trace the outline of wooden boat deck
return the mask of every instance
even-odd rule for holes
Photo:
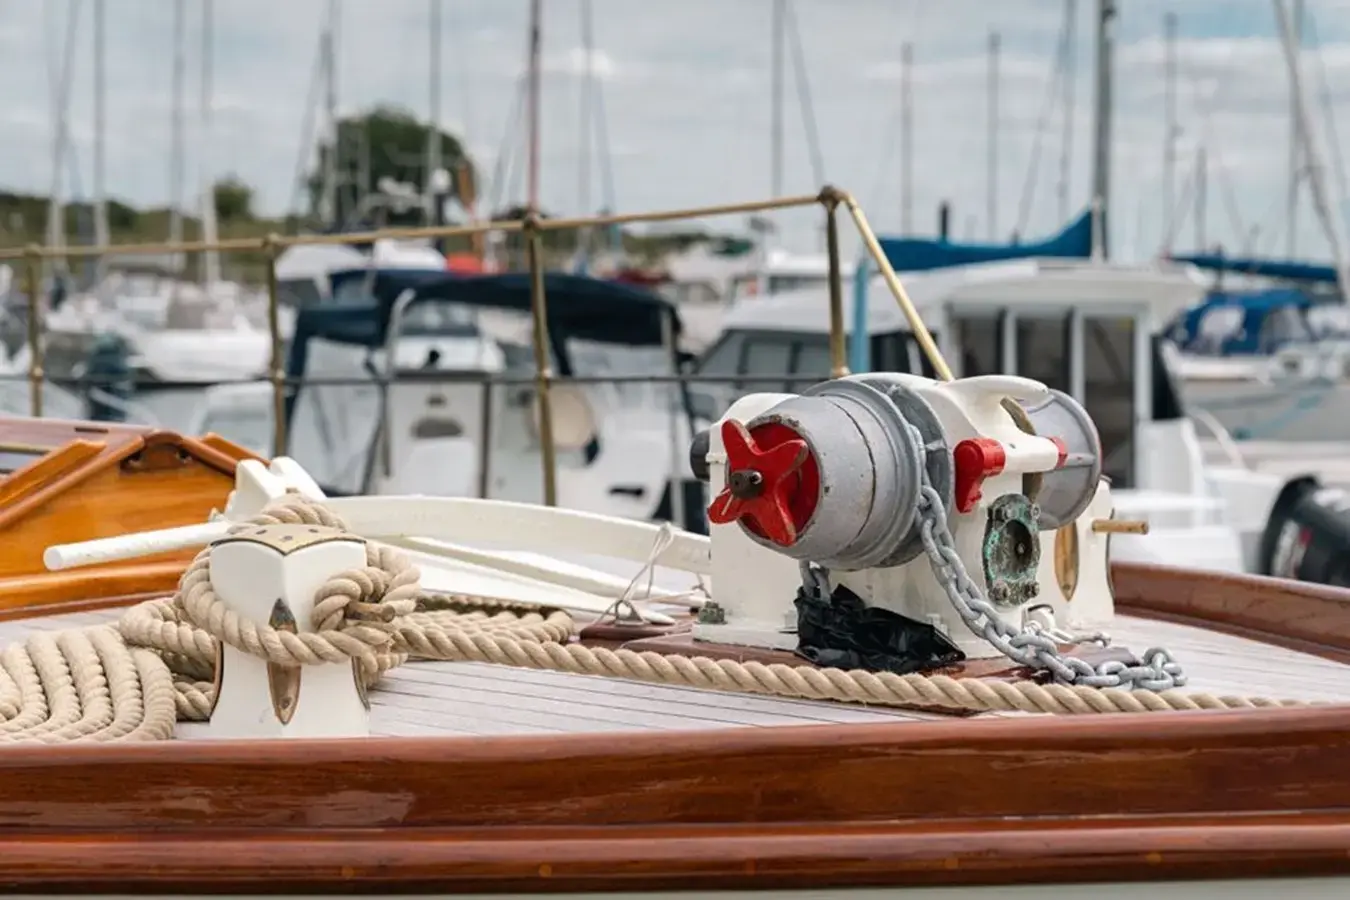
[[[948,718],[940,715],[885,708],[717,692],[607,678],[474,663],[410,661],[387,674],[371,692],[373,735],[405,737],[675,731],[824,724],[897,724]],[[1140,652],[1157,645],[1170,649],[1191,675],[1187,690],[1217,694],[1350,703],[1350,666],[1235,636],[1167,622],[1119,616],[1111,632],[1115,644]],[[121,613],[114,609],[0,622],[0,646],[23,640],[32,632],[84,627],[114,622]],[[180,723],[179,737],[191,738],[205,726]]]

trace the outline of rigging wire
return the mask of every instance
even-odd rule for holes
[[[1199,77],[1193,69],[1184,66],[1178,60],[1178,73],[1183,74],[1192,93],[1193,104],[1199,114],[1201,135],[1199,145],[1206,153],[1206,178],[1211,172],[1217,176],[1230,226],[1241,241],[1248,232],[1238,210],[1234,186],[1217,148],[1218,142],[1214,140],[1213,111],[1225,93],[1237,79],[1220,79],[1218,85],[1208,98],[1204,98]],[[1164,223],[1164,234],[1175,238],[1181,227],[1175,222],[1177,208],[1189,209],[1179,201]],[[1187,178],[1188,189],[1183,193],[1192,194],[1196,188],[1194,171]],[[1165,241],[1159,248],[1160,256],[1165,253],[1169,243]]]
[[[1076,18],[1077,0],[1066,0],[1064,27],[1065,32],[1062,109],[1063,113],[1063,127],[1059,165],[1059,177],[1057,186],[1058,216],[1061,223],[1067,222],[1072,163],[1072,152],[1076,105],[1075,101],[1076,77],[1076,41],[1077,23]]]
[[[904,100],[902,94],[896,100],[883,126],[880,144],[881,148],[876,175],[872,181],[871,197],[884,195],[887,176],[892,170],[892,157],[900,140],[904,114]],[[912,37],[907,42],[913,47],[920,36],[923,14],[925,8],[921,0],[913,0],[909,12],[912,22],[910,28]],[[901,203],[897,205],[897,211],[903,208],[906,198],[901,198]],[[911,65],[910,77],[913,77]]]
[[[493,170],[486,186],[485,194],[488,198],[487,217],[495,216],[509,196],[513,193],[518,181],[515,163],[517,145],[515,141],[523,114],[525,95],[528,89],[527,77],[523,74],[517,77],[517,85],[512,104],[505,121],[504,132],[495,157]]]
[[[1334,104],[1327,74],[1324,56],[1317,32],[1315,19],[1311,10],[1305,7],[1304,18],[1314,51],[1315,66],[1317,73],[1319,99],[1326,121],[1326,131],[1332,159],[1334,176],[1342,207],[1349,192],[1350,181],[1347,176],[1334,108]]]
[[[790,40],[789,45],[792,61],[794,80],[797,90],[799,106],[806,136],[813,181],[818,186],[826,184],[824,159],[812,100],[804,50],[794,4],[788,1],[784,6],[786,25]]]
[[[287,209],[293,212],[298,212],[301,192],[308,187],[305,171],[306,165],[314,148],[313,144],[318,108],[320,83],[325,67],[325,37],[321,34],[318,43],[306,98],[305,109],[301,124],[301,134],[292,184],[292,191]],[[335,146],[330,152],[336,151]]]
[[[1061,92],[1061,80],[1064,76],[1069,44],[1071,40],[1070,21],[1066,14],[1062,28],[1051,73],[1047,79],[1045,97],[1034,129],[1035,133],[1027,170],[1020,198],[1016,229],[1017,234],[1024,234],[1030,216],[1040,168],[1041,149],[1050,119],[1057,107]]]

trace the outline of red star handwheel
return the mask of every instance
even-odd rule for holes
[[[727,486],[714,500],[708,511],[710,521],[719,525],[739,521],[753,532],[781,546],[790,546],[796,542],[801,527],[814,509],[819,476],[806,442],[785,426],[772,423],[757,427],[753,435],[740,421],[723,421],[721,432],[727,459]]]

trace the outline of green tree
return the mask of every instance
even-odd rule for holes
[[[382,178],[413,185],[419,195],[426,194],[426,149],[431,126],[406,110],[391,106],[379,106],[366,113],[343,118],[337,124],[336,153],[334,157],[336,216],[338,223],[352,222],[360,211],[365,219],[377,218],[390,224],[419,221],[421,209],[385,211],[383,216],[368,215],[358,209],[363,197],[377,190]],[[440,134],[442,166],[452,175],[451,194],[460,197],[473,196],[477,177],[459,139],[443,130]],[[322,209],[325,171],[334,149],[332,138],[325,138],[318,146],[317,163],[305,178],[310,215],[317,217]]]
[[[252,207],[254,193],[253,189],[236,176],[230,175],[214,183],[213,191],[216,214],[221,222],[251,221],[254,217]]]

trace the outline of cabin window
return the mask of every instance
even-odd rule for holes
[[[1083,321],[1084,337],[1084,406],[1097,425],[1105,457],[1104,473],[1111,478],[1115,487],[1130,487],[1134,468],[1135,394],[1136,377],[1133,347],[1136,322],[1129,317],[1113,318],[1085,316]]]
[[[813,336],[799,341],[796,345],[791,372],[795,380],[789,387],[793,392],[800,391],[814,382],[828,379],[832,371],[828,338],[823,336]]]
[[[1312,340],[1312,335],[1303,318],[1301,310],[1287,306],[1270,309],[1259,328],[1257,353],[1266,354],[1272,353],[1289,344]]]
[[[745,343],[745,334],[733,332],[727,334],[703,355],[697,367],[697,374],[707,378],[725,378],[729,384],[741,369],[741,359]]]
[[[1016,318],[1016,373],[1020,376],[1037,380],[1052,388],[1067,392],[1071,391],[1069,370],[1070,356],[1069,318],[1067,314],[1047,316],[1027,316],[1019,314]]]
[[[746,392],[769,391],[783,391],[785,387],[785,376],[790,372],[793,353],[793,342],[781,337],[757,336],[746,341],[742,371],[748,375],[778,376],[762,379],[746,379],[740,382],[740,388]]]
[[[1002,363],[1002,322],[1000,317],[995,315],[953,318],[952,322],[956,344],[960,349],[961,358],[958,370],[963,377],[1005,373]]]

